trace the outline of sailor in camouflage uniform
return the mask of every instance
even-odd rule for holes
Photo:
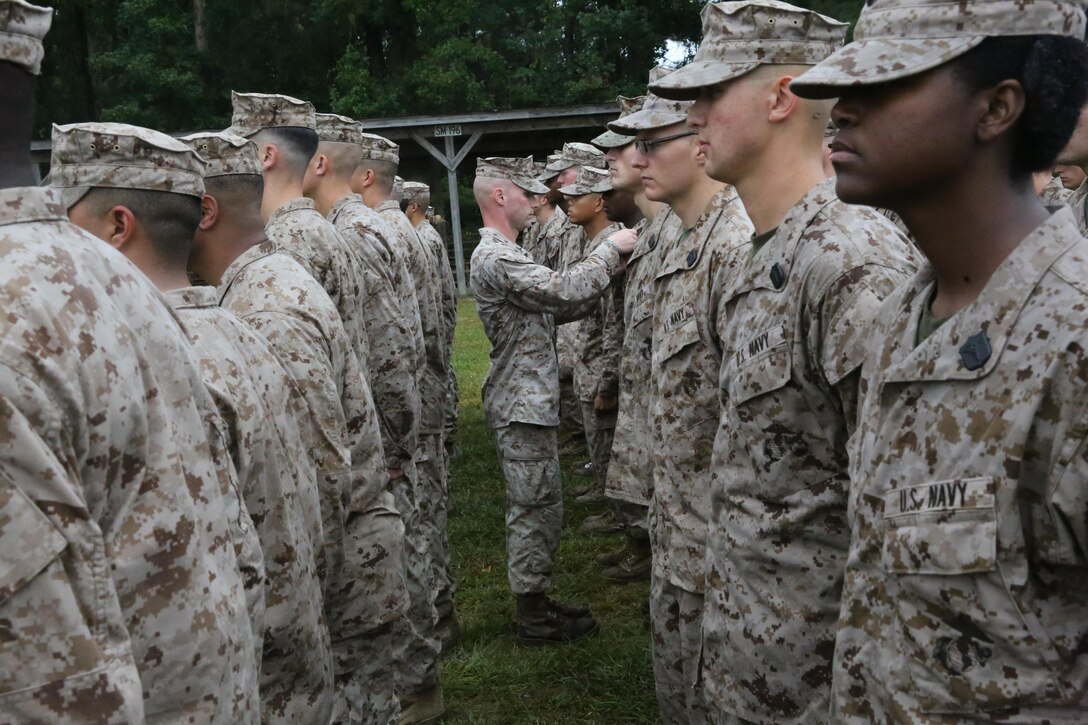
[[[707,523],[710,517],[711,455],[718,426],[718,374],[722,362],[714,332],[717,319],[717,295],[750,252],[752,226],[733,188],[707,177],[695,134],[684,125],[691,102],[665,100],[649,93],[642,109],[610,126],[636,135],[634,166],[639,170],[647,198],[667,204],[681,224],[670,235],[658,237],[663,251],[651,284],[651,340],[649,409],[653,487],[649,530],[653,553],[650,606],[655,683],[663,720],[668,723],[704,723],[709,717],[699,673],[702,638]],[[651,72],[650,83],[665,77],[671,70],[657,67]]]
[[[839,195],[845,201],[890,207],[907,223],[929,262],[885,303],[867,343],[858,429],[851,446],[850,547],[835,657],[831,716],[834,722],[1083,722],[1088,711],[1088,605],[1085,570],[1088,554],[1085,401],[1088,397],[1087,244],[1068,208],[1052,213],[1035,198],[1029,175],[1051,167],[1088,95],[1085,3],[1067,1],[956,3],[876,1],[862,11],[854,42],[792,83],[799,95],[841,98],[832,113],[840,132],[832,147]],[[943,132],[929,144],[913,141],[939,124]]]
[[[1088,105],[1081,110],[1078,122],[1068,143],[1058,157],[1058,164],[1075,166],[1084,169],[1088,169]],[[1088,179],[1085,179],[1067,200],[1067,204],[1073,207],[1075,220],[1082,235],[1088,235],[1088,209],[1085,204],[1088,199]]]
[[[846,443],[856,420],[858,371],[879,305],[914,270],[910,247],[879,212],[840,203],[823,169],[822,146],[831,104],[798,100],[786,87],[795,74],[833,53],[841,45],[846,25],[782,2],[718,2],[703,8],[704,37],[694,62],[652,83],[649,90],[665,97],[696,100],[687,118],[706,154],[706,173],[735,187],[755,228],[752,250],[717,296],[716,331],[722,356],[720,379],[722,410],[712,461],[711,515],[708,529],[703,634],[703,683],[719,721],[826,722],[835,628],[849,536],[846,514],[849,483]]]
[[[565,642],[592,633],[598,627],[586,608],[560,604],[548,597],[562,518],[562,501],[556,437],[558,422],[558,372],[555,351],[553,315],[575,317],[586,313],[608,288],[612,275],[622,269],[621,255],[633,249],[634,233],[620,232],[604,242],[585,261],[562,274],[536,264],[514,241],[528,222],[543,186],[532,178],[532,159],[491,158],[478,160],[474,192],[486,225],[472,259],[471,283],[485,331],[492,345],[491,364],[483,389],[485,416],[496,432],[499,454],[507,485],[507,566],[511,588],[517,597],[516,626],[520,639]]]
[[[217,214],[204,220],[195,240],[189,266],[203,278],[218,287],[219,302],[267,340],[301,390],[306,412],[298,418],[301,432],[319,476],[321,520],[312,525],[323,526],[323,580],[325,587],[325,612],[332,642],[336,685],[335,721],[397,722],[400,708],[394,692],[393,642],[405,604],[403,525],[389,493],[376,412],[370,391],[335,305],[317,282],[297,261],[278,251],[268,240],[260,213],[262,178],[253,172],[256,147],[231,134],[220,134],[204,153],[216,153],[215,165],[230,165],[231,173],[207,179],[208,195],[216,201]]]
[[[98,722],[142,722],[145,716],[227,723],[258,721],[256,659],[243,588],[226,518],[229,511],[213,461],[203,415],[212,406],[202,386],[197,359],[161,295],[125,258],[68,222],[62,195],[54,190],[31,187],[29,157],[23,164],[0,164],[0,288],[3,292],[3,353],[0,357],[0,529],[5,561],[0,608],[6,634],[0,657],[0,720],[54,722],[80,717]],[[0,109],[8,128],[30,127],[35,84],[53,11],[16,0],[0,2]],[[5,159],[18,159],[31,140],[20,136],[4,139]],[[201,617],[210,625],[195,630],[185,624]]]
[[[110,235],[105,240],[134,262],[163,292],[199,354],[205,384],[220,413],[216,429],[230,456],[264,556],[265,574],[256,584],[262,589],[263,626],[255,633],[260,646],[262,722],[326,721],[332,706],[332,667],[329,637],[322,610],[322,595],[314,561],[321,534],[308,529],[302,507],[317,497],[316,473],[306,453],[293,412],[299,392],[267,343],[220,306],[214,287],[192,287],[186,272],[192,238],[201,217],[201,199],[187,192],[192,188],[192,168],[201,168],[195,151],[148,130],[116,124],[85,124],[69,128],[66,147],[102,141],[109,132],[118,138],[121,153],[105,147],[95,156],[95,165],[114,168],[95,183],[85,200],[99,212],[91,215],[92,232]],[[129,137],[154,150],[155,163],[130,153]],[[114,216],[119,208],[129,209],[133,220],[118,229]],[[203,167],[204,176],[215,176],[220,169]],[[73,207],[72,215],[88,216]]]

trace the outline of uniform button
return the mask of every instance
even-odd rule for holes
[[[688,253],[686,260],[689,268],[693,268],[697,262],[699,256],[697,250],[693,250]]]
[[[650,237],[648,243],[648,247],[651,251],[656,248],[658,240],[656,234]]]
[[[960,349],[961,360],[966,369],[972,371],[979,369],[988,361],[992,354],[992,349],[985,332],[980,331],[968,339]]]
[[[786,275],[779,263],[774,263],[770,272],[770,279],[775,289],[780,289],[784,286]]]

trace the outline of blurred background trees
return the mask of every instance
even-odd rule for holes
[[[46,38],[47,52],[39,97],[37,137],[47,137],[49,124],[89,120],[122,121],[173,131],[226,127],[230,114],[230,90],[280,92],[311,100],[319,110],[330,110],[357,117],[416,115],[606,102],[617,96],[643,93],[648,71],[666,55],[677,61],[699,41],[702,0],[355,0],[57,0],[53,30]],[[802,4],[843,20],[854,21],[862,0],[826,0]]]

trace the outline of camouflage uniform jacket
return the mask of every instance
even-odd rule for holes
[[[612,270],[618,265],[619,255],[614,245],[606,244],[589,255],[584,262],[562,273],[535,264],[526,252],[494,229],[484,228],[471,260],[471,285],[485,332],[492,346],[490,355],[491,363],[482,391],[485,414],[490,425],[497,429],[514,422],[557,427],[559,408],[558,370],[555,350],[553,317],[575,317],[585,314],[610,284]]]
[[[583,259],[586,253],[586,236],[582,228],[571,223],[564,212],[560,222],[555,222],[556,229],[556,265],[553,269],[564,273]],[[560,367],[572,369],[576,368],[580,345],[579,324],[569,323],[559,325],[557,332],[556,345]],[[556,208],[556,216],[563,212],[560,208]]]
[[[537,264],[541,264],[542,255],[540,249],[540,240],[541,225],[537,219],[533,218],[526,227],[519,235],[517,240],[517,244],[528,252]]]
[[[328,221],[316,210],[313,200],[305,197],[288,202],[272,212],[266,225],[266,235],[278,251],[294,258],[320,283],[336,306],[360,363],[365,366],[368,355],[359,305],[363,293],[359,262],[345,241]]]
[[[5,634],[0,660],[0,721],[48,721],[78,718],[135,723],[147,718],[209,722],[255,722],[259,717],[254,646],[220,478],[213,462],[203,411],[215,412],[201,382],[199,361],[162,297],[133,265],[112,249],[69,223],[59,197],[45,188],[0,189],[0,289],[4,311],[0,324],[0,525],[5,564],[0,569],[0,616]]]
[[[224,273],[219,288],[220,302],[267,339],[294,379],[306,401],[309,415],[300,421],[319,476],[324,545],[319,561],[325,561],[325,615],[333,641],[357,635],[403,613],[405,604],[403,569],[403,527],[386,488],[387,478],[378,427],[370,391],[334,305],[313,278],[297,263],[277,251],[270,242],[251,248],[236,259]]]
[[[564,211],[560,207],[555,207],[553,214],[546,222],[538,227],[534,258],[537,263],[555,270],[560,269],[561,263],[560,259],[566,237],[573,230],[582,231],[579,227],[572,225]]]
[[[833,681],[833,718],[836,722],[937,721],[1083,722],[1088,702],[1088,570],[1088,353],[1088,241],[1082,238],[1069,211],[1060,210],[1027,236],[995,272],[978,298],[917,345],[917,328],[922,309],[933,298],[934,272],[927,266],[885,303],[863,371],[858,433],[851,442],[850,543]]]
[[[707,545],[704,677],[708,694],[723,709],[751,720],[817,722],[827,717],[832,648],[849,533],[845,512],[848,481],[846,442],[856,419],[857,375],[880,302],[913,271],[912,250],[886,218],[869,208],[844,205],[834,195],[834,178],[817,184],[787,214],[773,237],[743,265],[719,298],[716,317],[723,362],[721,372],[722,417],[713,455],[712,506]]]
[[[1076,224],[1079,230],[1082,235],[1088,235],[1088,208],[1086,208],[1086,200],[1088,200],[1088,179],[1075,191],[1067,202],[1073,209]]]
[[[364,296],[362,300],[364,327],[370,354],[367,371],[378,414],[386,465],[392,468],[404,468],[410,463],[418,446],[420,402],[417,368],[404,362],[416,359],[416,330],[411,326],[394,286],[396,275],[394,262],[382,254],[383,248],[369,225],[375,213],[356,195],[349,195],[340,200],[330,211],[328,218],[345,240],[355,248],[362,262]]]
[[[751,250],[750,240],[753,228],[734,189],[728,185],[717,194],[690,232],[663,239],[664,253],[653,282],[652,347],[649,402],[652,438],[647,448],[652,452],[653,496],[649,520],[655,574],[690,592],[703,593],[707,526],[710,516],[711,457],[720,417],[718,377],[721,366],[720,349],[714,344],[718,294],[730,283]]]
[[[416,228],[419,235],[435,255],[441,285],[440,304],[445,337],[447,364],[451,364],[452,347],[457,318],[457,296],[456,285],[446,246],[441,234],[430,223],[425,220]]]
[[[397,202],[390,200],[379,205],[376,210],[394,230],[401,244],[409,250],[409,270],[415,283],[425,352],[425,365],[422,372],[420,388],[421,405],[420,434],[440,434],[444,431],[445,419],[444,413],[447,394],[447,369],[448,361],[444,341],[444,322],[440,304],[441,287],[437,261],[399,206]]]
[[[592,402],[598,394],[611,398],[618,396],[619,347],[622,343],[622,335],[615,334],[623,322],[613,314],[614,294],[617,287],[611,287],[593,306],[589,314],[580,320],[577,329],[577,354],[574,376],[575,391],[581,401]],[[622,229],[622,225],[610,224],[599,232],[585,247],[593,251],[612,234]]]
[[[330,710],[332,677],[330,641],[322,610],[322,593],[316,569],[316,555],[321,543],[321,530],[310,531],[303,513],[303,502],[318,501],[316,471],[301,438],[295,412],[299,410],[302,395],[268,343],[230,312],[218,306],[219,295],[214,287],[194,287],[169,291],[165,295],[199,353],[205,383],[219,411],[220,431],[232,456],[248,511],[256,527],[265,563],[263,646],[261,693],[264,720],[295,717],[316,708]]]
[[[653,280],[663,258],[664,240],[678,236],[681,230],[680,219],[668,208],[663,208],[651,222],[644,221],[635,229],[640,233],[635,249],[627,265],[624,301],[624,333],[620,359],[618,414],[606,487],[609,497],[646,506],[652,494],[650,408],[650,369],[652,340],[653,298]]]

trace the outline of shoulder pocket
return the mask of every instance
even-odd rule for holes
[[[783,387],[790,381],[792,372],[792,355],[782,327],[776,327],[751,338],[741,346],[732,357],[733,372],[729,377],[729,400],[734,407],[752,399]]]
[[[5,477],[0,477],[0,605],[49,565],[67,547],[67,541],[50,521],[25,494]]]
[[[884,570],[895,574],[956,575],[993,571],[997,566],[996,537],[997,531],[994,478],[984,477],[933,482],[893,490],[884,496],[884,512],[885,530],[882,555]]]

